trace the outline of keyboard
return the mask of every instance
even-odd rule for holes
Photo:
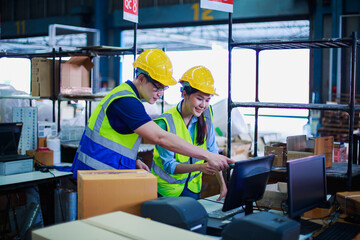
[[[230,211],[223,212],[222,209],[218,209],[208,213],[209,218],[212,218],[222,220],[229,218],[239,213],[245,212],[242,206],[237,208],[229,210]]]
[[[335,223],[331,225],[318,235],[313,238],[315,240],[349,240],[353,239],[356,235],[360,233],[360,226],[358,225],[351,224],[340,222],[335,222]]]

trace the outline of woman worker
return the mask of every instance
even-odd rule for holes
[[[77,170],[101,170],[124,169],[132,169],[139,168],[149,170],[147,166],[137,158],[137,154],[142,136],[157,144],[171,151],[184,155],[206,160],[212,168],[218,170],[226,169],[233,160],[221,155],[209,152],[200,147],[195,147],[191,144],[177,136],[161,129],[150,117],[146,112],[144,107],[141,101],[144,100],[152,105],[163,95],[163,91],[170,85],[177,84],[172,75],[172,65],[168,57],[162,50],[156,49],[150,49],[141,53],[133,64],[136,72],[136,77],[132,82],[128,81],[116,87],[102,99],[93,112],[86,127],[73,162],[72,169],[73,177],[77,179]]]
[[[167,111],[154,121],[161,127],[161,128],[180,137],[186,141],[212,153],[218,153],[218,148],[216,144],[213,123],[212,107],[208,105],[211,98],[215,93],[214,80],[209,70],[202,66],[196,66],[185,72],[180,81],[183,100],[174,107]],[[227,190],[222,173],[221,171],[198,157],[190,157],[176,153],[156,144],[153,154],[153,161],[151,171],[158,178],[158,192],[159,196],[186,196],[199,199],[202,183],[202,173],[216,175],[220,185],[220,193],[219,200],[225,197]]]

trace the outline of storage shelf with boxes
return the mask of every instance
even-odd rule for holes
[[[352,164],[354,159],[353,152],[353,132],[355,116],[355,110],[359,110],[359,106],[355,106],[355,94],[356,73],[357,69],[356,62],[356,56],[358,45],[357,35],[354,31],[351,37],[338,39],[330,39],[298,40],[282,41],[276,40],[272,41],[252,42],[237,42],[233,40],[232,31],[229,31],[229,63],[232,63],[232,50],[235,48],[249,49],[255,51],[255,62],[257,66],[255,77],[255,101],[251,102],[233,102],[231,98],[231,83],[232,79],[231,68],[229,68],[228,80],[229,84],[228,97],[228,119],[231,120],[231,109],[242,107],[254,108],[255,112],[254,127],[254,155],[257,156],[258,127],[259,109],[264,108],[300,109],[318,110],[325,111],[341,111],[349,113],[349,136],[348,134],[349,144],[348,169],[347,174],[347,186],[349,190],[351,189],[352,179]],[[260,59],[260,52],[267,50],[294,49],[331,49],[348,49],[351,54],[347,54],[350,66],[348,75],[349,97],[350,101],[345,104],[335,104],[313,103],[306,104],[304,103],[259,102],[259,73],[260,69],[259,65]],[[229,15],[229,29],[232,29],[232,15]],[[231,149],[231,137],[228,135],[228,149]],[[231,121],[228,121],[228,129],[231,129]],[[327,164],[331,164],[329,160]]]

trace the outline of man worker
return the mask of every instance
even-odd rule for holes
[[[160,146],[174,152],[191,157],[205,160],[214,170],[219,171],[228,168],[228,163],[233,163],[234,161],[227,157],[219,154],[212,153],[202,148],[193,145],[172,133],[165,131],[156,124],[146,112],[141,100],[153,104],[163,95],[163,91],[169,86],[177,83],[172,76],[173,72],[170,60],[162,50],[158,49],[148,49],[141,53],[133,64],[136,74],[134,81],[127,81],[116,87],[102,99],[93,112],[89,120],[79,144],[72,166],[73,177],[77,179],[77,170],[103,170],[126,169],[144,169],[149,171],[147,165],[137,158],[138,151],[142,137],[146,138]]]

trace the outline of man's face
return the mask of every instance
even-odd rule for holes
[[[145,100],[151,104],[155,103],[163,94],[164,90],[168,88],[168,86],[164,86],[164,85],[151,78],[151,77],[144,74],[144,75],[146,79],[146,90],[147,88]]]

